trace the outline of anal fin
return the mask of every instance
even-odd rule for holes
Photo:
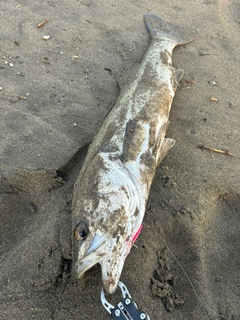
[[[184,70],[182,69],[177,69],[173,68],[173,84],[174,90],[176,90],[184,74]]]

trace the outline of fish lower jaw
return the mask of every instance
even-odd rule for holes
[[[77,278],[79,279],[83,277],[84,273],[89,269],[98,263],[102,263],[100,262],[105,258],[106,254],[106,245],[107,245],[106,241],[100,242],[100,244],[96,249],[94,244],[94,251],[91,251],[90,249],[90,253],[87,254],[77,261],[75,265],[76,267]]]
[[[89,270],[91,268],[98,263],[98,261],[94,261],[88,262],[90,261],[85,261],[79,265],[76,266],[76,269],[77,279],[80,279],[84,277],[85,272]]]
[[[104,282],[103,280],[103,287],[106,294],[111,294],[115,293],[116,290],[118,285],[118,281],[113,281],[109,282],[109,280],[105,280]]]

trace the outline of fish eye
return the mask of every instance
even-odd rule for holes
[[[77,240],[82,240],[86,238],[89,232],[89,230],[87,226],[84,222],[81,222],[77,224],[74,232],[75,238]]]

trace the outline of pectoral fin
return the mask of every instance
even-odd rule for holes
[[[142,152],[144,143],[146,140],[146,129],[142,123],[135,120],[129,120],[126,126],[126,129],[124,139],[123,150],[121,158],[121,161],[124,162],[135,160]]]

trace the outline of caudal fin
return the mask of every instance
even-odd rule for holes
[[[199,32],[196,30],[190,27],[182,27],[171,23],[166,21],[162,18],[153,14],[146,13],[144,16],[146,27],[152,38],[155,38],[161,40],[165,40],[167,39],[172,41],[176,45],[174,46],[185,44],[190,42],[193,41],[199,37]]]

